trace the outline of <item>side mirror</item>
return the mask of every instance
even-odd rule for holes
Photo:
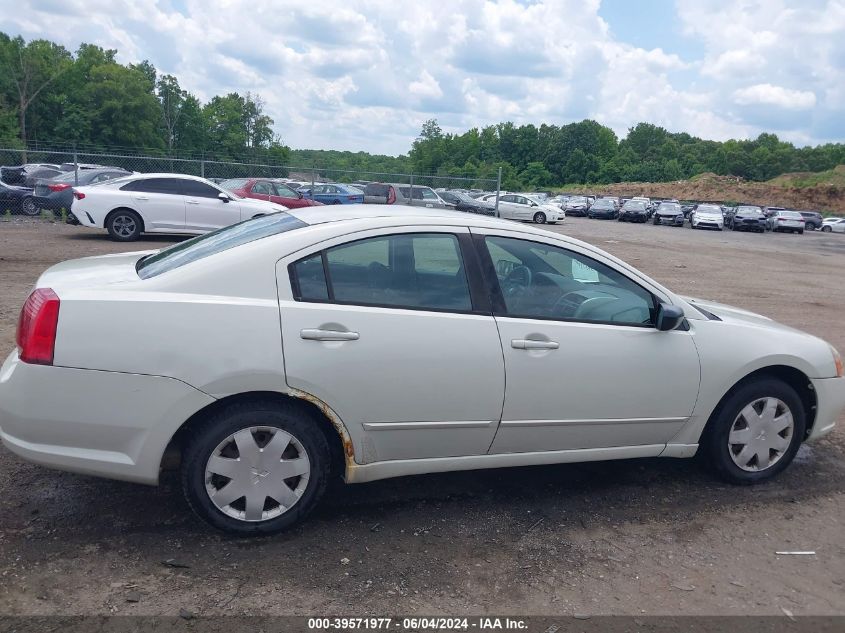
[[[218,195],[218,200],[219,198],[222,202],[227,203],[231,201],[231,199],[226,193],[220,192]]]
[[[684,321],[684,313],[681,307],[669,304],[661,303],[658,308],[656,323],[657,330],[662,331],[670,331],[675,329]]]
[[[303,194],[300,192],[294,192],[297,193],[299,199],[302,199],[303,198]]]

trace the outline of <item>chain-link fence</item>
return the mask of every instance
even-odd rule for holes
[[[500,192],[500,179],[460,175],[379,172],[360,169],[346,169],[308,165],[284,165],[261,161],[208,159],[204,157],[166,156],[143,155],[124,151],[97,151],[68,148],[55,149],[40,147],[25,149],[0,149],[0,161],[3,182],[33,189],[38,182],[59,178],[72,185],[85,184],[80,175],[95,167],[110,167],[138,173],[176,173],[203,177],[219,183],[227,179],[248,178],[286,179],[298,187],[307,188],[326,183],[342,183],[365,189],[368,183],[396,183],[414,187],[496,193]],[[32,215],[38,215],[39,210],[29,213],[34,208],[21,206],[20,211]],[[416,192],[411,196],[412,201],[422,199]],[[14,169],[26,164],[26,170]],[[1,214],[9,209],[0,209]]]

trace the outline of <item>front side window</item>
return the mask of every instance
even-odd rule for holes
[[[422,195],[423,199],[428,200],[437,200],[438,198],[437,194],[432,190],[428,188],[424,188],[420,191],[422,191]]]
[[[401,234],[365,239],[327,249],[324,253],[325,272],[319,273],[317,264],[322,258],[321,254],[312,255],[291,265],[292,280],[296,299],[306,301],[323,301],[322,288],[324,283],[330,302],[429,310],[472,311],[470,292],[457,237],[450,234]]]
[[[567,249],[530,241],[490,235],[485,241],[495,269],[505,304],[507,316],[633,325],[654,325],[656,303],[652,294],[611,267]]]
[[[275,190],[275,194],[281,197],[292,198],[299,198],[298,194],[291,189],[285,185],[280,183],[275,183],[274,186]]]
[[[214,187],[204,182],[186,179],[182,182],[184,195],[188,196],[206,198],[218,198],[221,192]]]

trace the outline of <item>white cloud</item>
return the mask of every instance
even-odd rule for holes
[[[697,44],[698,59],[664,47],[640,47],[614,37],[599,13],[599,0],[470,0],[398,2],[394,0],[324,0],[311,4],[295,0],[85,0],[30,0],[27,11],[0,14],[0,31],[56,39],[74,51],[82,41],[118,49],[122,63],[150,59],[161,72],[177,75],[182,85],[205,101],[215,94],[252,91],[261,94],[283,140],[295,147],[329,148],[406,153],[423,120],[436,117],[451,132],[503,121],[562,124],[589,116],[610,125],[620,135],[641,120],[712,139],[753,135],[776,124],[778,132],[796,140],[840,140],[845,98],[845,4],[844,0],[735,2],[730,0],[676,0],[682,34]],[[774,121],[766,118],[774,110],[781,114]],[[665,41],[655,33],[655,44]]]
[[[811,108],[816,104],[816,98],[813,92],[807,91],[793,90],[779,86],[763,83],[735,90],[733,94],[735,102],[741,105],[771,105],[787,109],[800,110]]]

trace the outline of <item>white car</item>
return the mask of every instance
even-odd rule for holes
[[[112,239],[119,241],[135,241],[144,233],[201,234],[257,216],[287,210],[285,206],[261,200],[243,198],[203,178],[174,174],[140,174],[92,185],[74,188],[74,199],[68,219],[69,223],[94,228],[106,228]]]
[[[724,215],[720,206],[713,204],[698,204],[690,214],[690,227],[694,229],[697,228],[714,228],[722,231],[724,227]]]
[[[825,218],[821,227],[821,231],[826,232],[832,232],[845,233],[845,218]]]
[[[499,216],[504,219],[530,221],[539,224],[565,222],[566,211],[552,203],[544,203],[537,199],[521,194],[506,193],[499,195]],[[496,199],[496,194],[489,194],[481,197],[481,199],[495,205]]]
[[[584,242],[529,226],[471,214],[411,207],[400,214],[385,204],[303,208],[257,218],[161,250],[94,257],[61,263],[45,271],[22,309],[16,348],[0,367],[0,437],[7,448],[28,460],[66,470],[156,485],[162,465],[179,457],[184,494],[195,511],[213,526],[239,534],[273,533],[303,518],[319,500],[333,472],[353,483],[424,473],[511,466],[646,457],[690,457],[700,451],[722,477],[739,485],[767,480],[788,466],[802,442],[829,434],[845,404],[845,380],[840,355],[823,340],[737,308],[681,297],[618,259]]]
[[[775,232],[786,232],[803,234],[805,229],[805,220],[799,212],[785,209],[780,209],[768,217],[768,230]]]

